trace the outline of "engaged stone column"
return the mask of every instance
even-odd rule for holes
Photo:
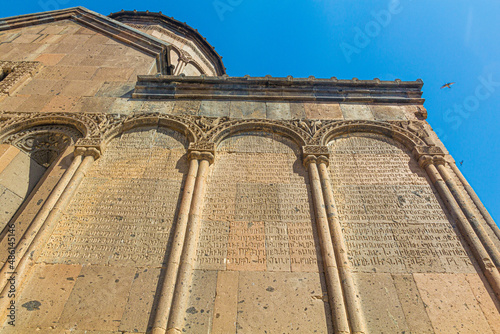
[[[435,165],[441,163],[442,157],[440,156],[434,156],[424,155],[419,158],[419,164],[427,173],[441,196],[442,199],[456,223],[461,233],[469,245],[478,263],[486,277],[497,297],[500,301],[500,275],[491,258],[461,210],[440,174]]]
[[[463,175],[454,162],[448,163],[457,177],[458,177],[464,188],[470,197],[489,226],[498,238],[500,239],[500,230],[489,213]]]
[[[189,292],[191,285],[196,253],[196,249],[199,237],[200,223],[203,207],[206,182],[210,164],[214,162],[214,146],[212,143],[212,150],[206,150],[202,151],[192,150],[197,146],[190,146],[189,159],[198,161],[198,167],[187,223],[184,234],[185,234],[184,243],[180,260],[180,266],[175,283],[175,290],[167,325],[167,334],[182,333],[181,329],[184,321],[184,314],[189,296]],[[154,334],[165,333],[164,329],[157,327]]]
[[[23,256],[20,259],[16,268],[8,268],[9,272],[15,272],[17,286],[19,286],[27,276],[30,268],[34,265],[44,246],[50,237],[59,219],[78,189],[79,186],[87,172],[94,162],[100,155],[100,149],[97,147],[75,147],[75,166],[72,165],[75,170],[69,181],[60,194],[55,204],[48,214],[45,220],[40,223],[41,226],[27,249],[23,252]],[[8,302],[9,304],[9,297],[7,299],[8,285],[3,287],[1,296],[0,307],[5,310]]]
[[[75,155],[71,164],[58,182],[56,186],[52,191],[40,210],[34,218],[29,227],[18,241],[14,250],[15,258],[13,263],[5,263],[1,269],[0,274],[0,287],[3,288],[7,282],[7,280],[10,276],[7,272],[13,272],[12,267],[16,267],[35,237],[51,211],[80,165],[82,161],[82,155]]]
[[[186,177],[181,203],[179,208],[174,237],[167,264],[167,269],[162,284],[156,310],[152,334],[164,334],[166,331],[168,319],[171,309],[172,301],[173,297],[180,265],[182,252],[184,244],[190,209],[194,193],[195,184],[199,168],[201,153],[197,151],[190,150],[188,157],[190,163],[188,173]],[[190,148],[193,148],[193,143]]]
[[[321,248],[325,272],[330,305],[332,312],[332,318],[334,322],[334,327],[335,333],[351,333],[346,308],[344,301],[344,296],[338,269],[334,249],[331,240],[331,236],[326,213],[321,183],[317,167],[318,159],[327,159],[324,155],[318,158],[316,155],[308,154],[304,147],[304,165],[309,172],[309,176],[313,198],[316,221]]]
[[[353,333],[366,333],[366,327],[358,293],[355,286],[349,261],[347,254],[347,249],[342,232],[332,188],[332,185],[328,170],[329,160],[326,155],[318,157],[318,164],[328,221],[330,229],[337,262],[339,275],[341,280],[344,294],[349,321]]]
[[[496,267],[500,269],[500,253],[490,238],[480,222],[476,218],[472,212],[472,210],[466,201],[462,193],[454,181],[450,176],[446,167],[446,161],[442,158],[440,159],[435,159],[437,168],[441,176],[450,190],[455,199],[481,241],[483,245],[490,255]]]

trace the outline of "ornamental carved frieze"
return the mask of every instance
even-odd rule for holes
[[[33,76],[42,66],[41,62],[23,61],[0,61],[0,100],[9,95],[20,86]]]
[[[42,125],[23,130],[7,138],[4,143],[10,144],[25,152],[34,160],[39,164],[45,167],[50,166],[53,161],[69,146],[75,143],[81,134],[72,128],[64,125]]]
[[[398,140],[412,150],[417,146],[421,150],[433,151],[437,149],[428,135],[420,122],[414,121],[385,121],[351,120],[345,121],[296,119],[290,120],[252,119],[230,119],[226,117],[213,117],[186,115],[174,115],[155,113],[136,113],[128,115],[99,113],[24,113],[0,112],[0,140],[4,141],[9,137],[17,133],[30,128],[43,125],[65,125],[73,128],[81,135],[80,143],[88,142],[87,146],[99,146],[102,150],[110,140],[124,132],[140,126],[154,126],[171,128],[185,135],[190,143],[212,143],[216,145],[225,138],[237,133],[255,131],[263,131],[270,132],[285,136],[293,140],[301,147],[325,147],[331,139],[338,136],[351,133],[377,133]]]

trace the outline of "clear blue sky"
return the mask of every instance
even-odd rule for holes
[[[122,9],[160,11],[199,30],[223,57],[229,76],[260,75],[306,77],[313,75],[322,79],[328,77],[391,80],[398,78],[405,80],[423,79],[425,104],[429,114],[428,120],[457,162],[464,161],[460,168],[496,221],[500,221],[500,175],[500,142],[496,129],[500,124],[500,19],[500,2],[491,0],[477,2],[465,1],[420,1],[402,0],[398,1],[296,0],[251,0],[115,1],[32,0],[26,1],[3,1],[0,17],[4,17],[76,6],[82,6],[105,15]],[[457,82],[451,89],[439,89],[445,82]]]

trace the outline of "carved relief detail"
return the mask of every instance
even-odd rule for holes
[[[42,64],[39,62],[23,61],[0,61],[0,99],[2,99],[2,96],[9,95],[26,80],[35,74],[38,69],[42,67]]]
[[[339,121],[325,120],[320,121],[314,120],[230,119],[226,117],[213,117],[186,115],[173,115],[154,113],[140,113],[128,115],[97,113],[26,113],[0,112],[0,138],[5,138],[20,131],[44,124],[52,124],[71,125],[82,133],[81,143],[88,141],[93,144],[81,144],[88,146],[104,146],[110,139],[131,128],[146,125],[157,125],[171,128],[184,134],[191,143],[207,143],[212,147],[228,136],[236,133],[248,131],[264,131],[276,133],[292,139],[300,146],[304,147],[310,154],[327,155],[323,145],[335,136],[357,132],[367,132],[383,134],[399,141],[418,154],[443,154],[441,150],[427,140],[428,136],[422,124],[415,121],[390,121],[386,122],[362,120]]]
[[[21,131],[7,138],[4,142],[12,145],[29,154],[34,161],[47,168],[59,155],[62,151],[66,149],[69,145],[74,144],[77,139],[81,136],[79,132],[67,126],[55,125],[47,125],[43,126],[38,126]]]

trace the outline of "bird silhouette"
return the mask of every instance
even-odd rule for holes
[[[460,166],[462,166],[464,161],[463,160],[459,162],[460,164]]]
[[[442,86],[441,85],[441,89],[446,88],[444,87],[451,88],[451,85],[455,84],[455,82],[454,82],[449,82],[451,83],[447,83]]]

